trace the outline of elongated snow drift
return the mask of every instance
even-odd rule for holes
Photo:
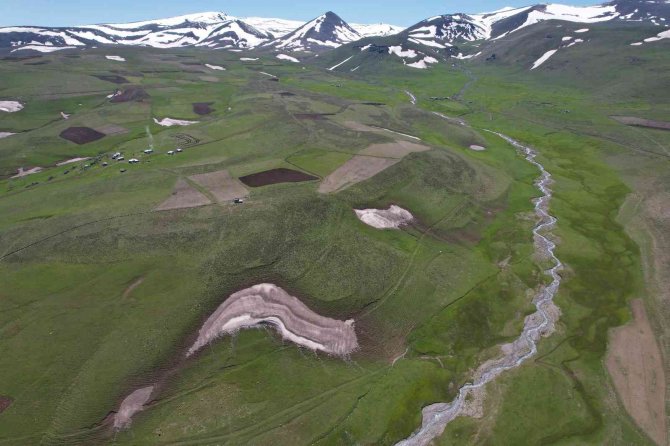
[[[204,346],[221,336],[233,333],[244,328],[251,328],[266,324],[272,325],[285,339],[308,348],[339,356],[345,356],[357,349],[358,345],[353,325],[353,320],[341,321],[321,316],[311,310],[298,299],[274,284],[259,284],[232,294],[207,320],[201,328],[197,339],[186,355],[190,356]]]

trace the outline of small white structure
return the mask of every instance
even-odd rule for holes
[[[146,154],[150,154],[154,152],[154,150],[150,148],[149,149],[145,149],[143,152]]]
[[[176,152],[179,153],[183,152],[183,149],[182,148],[178,148],[177,147]]]
[[[139,160],[135,158],[131,158],[128,162],[131,164],[139,163]]]
[[[167,152],[167,155],[174,155],[175,153],[175,152],[171,150]]]

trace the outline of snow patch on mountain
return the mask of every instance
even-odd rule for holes
[[[531,70],[533,70],[539,67],[558,51],[557,49],[553,49],[546,52],[538,59],[534,62],[532,68],[531,66]]]
[[[397,34],[403,31],[405,29],[403,27],[394,25],[379,23],[381,24],[350,24],[351,28],[353,28],[360,36],[365,37],[381,37],[393,35]]]
[[[301,62],[296,58],[285,54],[280,54],[276,55],[276,57],[277,59],[284,60],[296,63],[297,63]]]
[[[329,68],[327,69],[330,71],[332,71],[337,68],[344,64],[353,58],[353,56],[350,56],[350,57]]]
[[[109,60],[116,61],[125,62],[126,60],[126,59],[120,56],[112,55],[106,55],[105,58]]]

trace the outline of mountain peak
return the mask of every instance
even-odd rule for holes
[[[308,22],[294,31],[279,39],[276,39],[268,44],[278,49],[285,49],[297,51],[312,51],[327,48],[335,48],[347,43],[358,40],[363,37],[341,18],[332,11],[329,11]]]

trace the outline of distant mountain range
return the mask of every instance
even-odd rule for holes
[[[242,19],[219,12],[209,12],[141,22],[64,27],[17,26],[0,28],[0,47],[14,51],[29,50],[47,52],[65,48],[111,45],[134,45],[161,48],[171,48],[195,46],[216,49],[250,49],[257,48],[285,52],[317,53],[365,38],[398,35],[407,43],[445,51],[446,55],[456,55],[457,51],[450,49],[461,42],[498,39],[541,21],[554,20],[581,23],[589,23],[619,20],[624,21],[648,22],[663,29],[670,26],[670,0],[616,0],[599,6],[581,7],[553,4],[504,9],[489,13],[436,15],[407,28],[384,24],[373,25],[349,24],[333,12],[328,12],[306,23],[290,20],[254,17]]]

